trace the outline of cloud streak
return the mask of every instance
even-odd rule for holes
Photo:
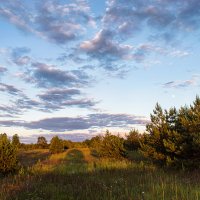
[[[95,128],[106,128],[117,127],[126,128],[133,125],[144,125],[149,121],[143,117],[139,116],[130,115],[124,114],[116,114],[102,113],[100,114],[90,114],[86,116],[71,118],[73,117],[67,117],[51,118],[43,119],[38,121],[28,122],[6,120],[4,121],[0,121],[0,125],[5,126],[11,126],[24,127],[30,129],[41,129],[50,131],[55,132],[74,131],[79,130],[83,130]]]
[[[85,86],[89,84],[89,77],[84,71],[78,70],[74,70],[68,71],[59,69],[57,66],[44,63],[34,62],[36,63],[32,63],[32,67],[23,74],[21,76],[26,82],[35,84],[37,87],[42,88],[60,87]]]
[[[84,96],[80,90],[71,88],[64,88],[62,89],[58,88],[54,88],[52,89],[47,90],[43,93],[38,95],[44,106],[44,109],[48,111],[54,110],[58,110],[63,109],[67,107],[71,107],[75,106],[81,108],[86,108],[90,109],[94,107],[98,102],[92,99],[84,98],[82,97]]]
[[[179,81],[180,80],[176,81],[173,81],[167,82],[163,84],[163,87],[168,88],[178,88],[176,89],[181,88],[188,88],[188,87],[197,85],[199,82],[199,75],[194,75],[191,79]]]
[[[0,91],[2,92],[6,92],[12,95],[19,95],[23,92],[12,85],[8,85],[3,83],[0,83]]]

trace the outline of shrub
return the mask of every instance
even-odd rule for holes
[[[19,137],[17,134],[13,135],[12,140],[13,147],[14,146],[17,148],[21,147],[20,146],[20,142]]]
[[[37,143],[38,147],[44,149],[42,148],[47,148],[48,146],[46,138],[42,136],[38,137]]]
[[[54,136],[51,140],[50,144],[50,148],[49,149],[51,153],[58,153],[63,152],[64,148],[62,140],[57,136]]]
[[[0,173],[5,174],[15,171],[17,168],[17,156],[16,149],[12,144],[8,138],[6,134],[0,134]]]

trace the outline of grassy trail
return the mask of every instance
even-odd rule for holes
[[[126,160],[101,159],[91,155],[90,149],[86,148],[81,148],[79,149],[70,149],[63,153],[52,155],[47,159],[32,166],[29,174],[22,175],[17,182],[18,190],[12,195],[6,195],[9,192],[5,190],[3,195],[6,200],[72,200],[200,200],[200,177],[198,173],[165,172],[152,166],[137,162],[131,162]]]
[[[88,172],[88,168],[91,161],[95,159],[90,155],[90,150],[87,148],[83,148],[85,149],[72,149],[67,151],[65,159],[62,162],[56,169],[56,172],[63,174],[73,174],[84,173]]]

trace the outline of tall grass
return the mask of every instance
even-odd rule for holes
[[[75,199],[79,200],[108,200],[163,200],[200,200],[200,176],[198,171],[194,172],[175,172],[158,169],[150,163],[138,159],[138,155],[131,155],[132,157],[131,161],[126,159],[121,160],[107,159],[102,159],[97,157],[91,156],[89,149],[85,148],[83,149],[72,149],[60,154],[52,155],[46,160],[39,162],[30,168],[28,174],[15,176],[16,181],[14,181],[11,189],[15,192],[8,194],[8,190],[5,186],[1,193],[0,199],[14,199],[23,200],[27,199],[40,200],[44,199],[53,200],[71,200]],[[133,160],[137,157],[136,161]]]

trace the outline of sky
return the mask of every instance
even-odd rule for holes
[[[75,141],[80,141],[98,134],[103,134],[107,129],[114,133],[127,134],[133,127],[143,132],[157,101],[165,109],[187,105],[191,104],[199,93],[200,83],[200,0],[194,0],[78,0],[47,0],[43,1],[35,0],[0,0],[0,133],[5,132],[9,135],[18,134],[24,142],[28,143],[37,141],[37,137],[41,135],[49,139],[55,135]]]

